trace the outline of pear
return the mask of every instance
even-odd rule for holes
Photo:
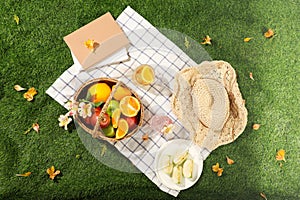
[[[192,178],[193,171],[193,167],[194,165],[193,160],[189,159],[188,159],[184,162],[183,167],[183,176],[186,178]]]
[[[180,184],[182,180],[182,166],[175,166],[173,169],[172,178],[173,182],[177,184]]]

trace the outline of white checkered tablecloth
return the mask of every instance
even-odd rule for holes
[[[175,73],[183,68],[196,65],[196,63],[190,58],[179,48],[161,33],[146,20],[131,8],[127,7],[120,15],[117,19],[117,21],[128,37],[132,45],[128,50],[131,58],[129,61],[118,64],[114,64],[101,67],[101,66],[85,71],[81,70],[77,63],[73,65],[60,76],[46,92],[50,96],[63,106],[66,101],[71,99],[77,89],[85,82],[92,79],[102,77],[108,77],[117,78],[137,92],[145,108],[145,114],[143,126],[136,134],[141,136],[145,134],[149,134],[149,119],[156,114],[163,114],[167,115],[174,121],[175,125],[173,132],[175,138],[189,139],[189,134],[172,113],[169,98],[165,93],[164,88],[157,88],[155,85],[148,88],[139,88],[132,82],[130,77],[125,75],[132,73],[132,70],[142,64],[148,64],[154,67],[156,75],[158,75],[168,87],[172,87],[172,83]],[[156,175],[153,166],[156,153],[162,144],[164,144],[167,140],[159,134],[153,134],[149,139],[144,141],[141,137],[132,137],[112,144],[126,157],[143,173],[162,190],[174,196],[178,195],[179,191],[170,189],[161,184]],[[126,56],[123,52],[115,55],[105,62],[121,60]]]

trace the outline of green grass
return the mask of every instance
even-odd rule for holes
[[[125,173],[107,167],[93,157],[85,148],[75,130],[68,132],[58,127],[57,117],[66,111],[44,92],[73,62],[68,47],[63,41],[63,37],[108,11],[116,18],[128,4],[157,27],[172,29],[183,33],[200,42],[205,35],[209,35],[213,40],[213,45],[204,47],[214,60],[222,59],[231,63],[238,73],[238,81],[249,112],[246,130],[234,143],[219,148],[212,153],[205,162],[202,176],[195,186],[179,194],[179,199],[261,199],[259,193],[264,192],[269,199],[300,199],[299,172],[300,157],[299,100],[299,76],[300,72],[299,54],[300,50],[299,43],[299,1],[295,0],[263,0],[241,1],[236,0],[176,1],[123,0],[118,2],[93,0],[55,0],[49,1],[27,0],[6,0],[0,2],[0,36],[1,40],[0,51],[0,165],[0,199],[7,199],[169,199],[173,198],[160,190],[142,174]],[[27,87],[33,86],[37,88],[38,94],[33,102],[26,102],[21,94],[13,90],[15,83]],[[63,172],[56,182],[49,180],[45,170],[52,165]],[[286,150],[286,161],[281,168],[275,159],[276,151],[282,148]],[[32,132],[27,135],[22,134],[35,120],[40,124],[41,130],[39,134]],[[217,161],[224,167],[223,177],[217,177],[210,169]],[[263,38],[263,31],[267,27],[275,30],[276,36],[271,39]],[[16,177],[15,174],[31,171],[32,175],[26,178]],[[231,166],[226,164],[225,155],[229,156],[237,162]],[[251,127],[253,123],[263,124],[258,131],[253,131]],[[13,19],[15,13],[20,19],[20,25],[16,24]],[[244,36],[254,38],[248,43],[243,42]],[[249,72],[253,72],[254,82],[249,77]],[[81,155],[81,159],[76,159],[77,154]]]

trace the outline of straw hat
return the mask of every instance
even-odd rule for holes
[[[211,151],[222,145],[227,144],[235,140],[244,130],[247,122],[247,111],[237,84],[235,71],[228,62],[220,61],[214,61],[210,62],[206,61],[197,66],[186,68],[176,74],[174,88],[174,92],[171,98],[171,104],[173,112],[178,118],[186,129],[191,133],[194,141],[197,145],[208,147]]]

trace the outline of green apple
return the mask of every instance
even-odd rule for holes
[[[118,108],[119,108],[119,101],[115,100],[111,100],[109,103],[108,107],[107,108],[106,113],[111,117],[113,112]]]
[[[102,128],[102,130],[105,136],[108,137],[114,137],[115,136],[115,132],[113,127],[111,124],[105,128]]]

